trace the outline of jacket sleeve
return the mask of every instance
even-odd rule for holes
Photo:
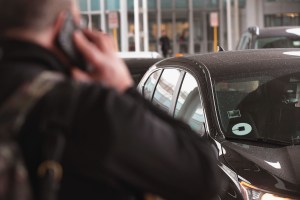
[[[67,139],[64,161],[67,168],[94,180],[104,180],[113,187],[124,188],[135,188],[140,191],[159,195],[166,199],[207,199],[211,199],[219,189],[216,156],[206,140],[195,133],[185,124],[156,109],[135,90],[131,88],[121,95],[109,88],[98,85],[82,85],[84,86],[54,90],[47,98],[56,100],[47,101],[52,106],[62,97],[66,103],[60,109],[65,109],[69,107],[75,110]]]

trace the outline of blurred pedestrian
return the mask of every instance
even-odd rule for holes
[[[168,54],[170,50],[170,40],[168,36],[167,35],[165,30],[163,30],[162,33],[162,35],[159,40],[160,40],[161,50],[163,54],[164,58],[168,57]]]
[[[26,118],[20,130],[20,135],[18,139],[29,174],[30,182],[35,199],[40,199],[42,188],[37,172],[44,160],[43,153],[45,146],[45,140],[52,134],[52,130],[59,129],[65,139],[65,146],[60,164],[63,170],[59,191],[59,199],[67,200],[100,199],[114,199],[118,200],[133,199],[142,196],[146,193],[151,193],[159,195],[165,199],[177,200],[184,199],[196,200],[203,199],[207,200],[212,198],[217,194],[219,187],[216,156],[211,146],[209,146],[205,138],[201,138],[185,124],[170,117],[154,107],[135,90],[133,81],[124,63],[116,54],[114,42],[111,37],[98,31],[72,29],[72,23],[79,24],[80,14],[73,0],[0,0],[0,47],[1,51],[0,70],[0,103],[2,104],[12,93],[43,72],[51,72],[65,78],[51,90],[35,105]],[[83,66],[83,62],[74,62],[74,57],[67,51],[78,49],[75,60],[82,57],[87,64]],[[44,121],[53,116],[50,121],[52,126],[45,130]],[[55,174],[54,165],[48,163],[49,171]],[[164,53],[167,48],[169,42],[164,42]],[[61,116],[67,116],[66,121],[61,121]]]
[[[179,47],[180,51],[179,49],[180,53],[188,53],[188,45],[189,33],[188,29],[184,29],[180,35],[178,39]]]

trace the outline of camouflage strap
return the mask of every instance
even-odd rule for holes
[[[1,138],[9,138],[16,137],[20,129],[25,121],[26,117],[29,112],[40,99],[49,91],[54,88],[56,84],[63,80],[63,76],[57,73],[46,71],[41,73],[31,81],[27,82],[20,87],[13,95],[8,98],[0,108],[0,124]]]

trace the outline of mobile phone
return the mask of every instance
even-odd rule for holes
[[[85,71],[89,71],[89,66],[83,56],[76,47],[73,40],[73,32],[81,28],[77,25],[76,25],[73,19],[71,12],[67,12],[65,20],[63,25],[56,39],[57,46],[58,46],[69,60],[71,64],[76,66],[82,70]]]

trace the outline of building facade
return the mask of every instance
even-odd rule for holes
[[[170,56],[179,53],[189,54],[209,52],[214,51],[216,44],[230,50],[235,48],[237,42],[242,31],[248,27],[256,25],[260,27],[275,26],[300,25],[300,0],[77,0],[83,17],[87,21],[90,28],[98,29],[109,33],[113,35],[119,47],[120,51],[160,51],[160,46],[159,39],[164,30],[170,39],[171,43],[171,47]]]

